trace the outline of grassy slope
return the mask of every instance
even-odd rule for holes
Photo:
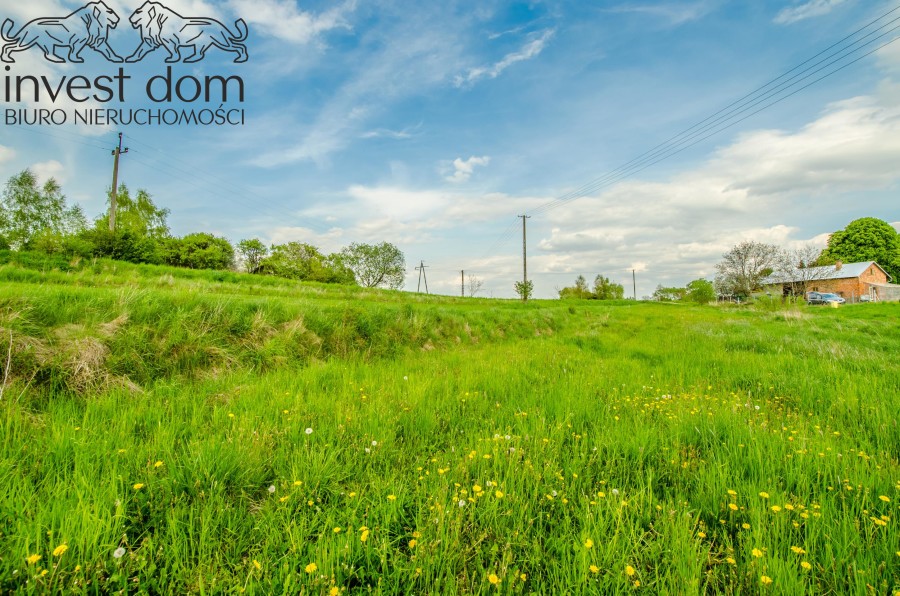
[[[68,274],[0,267],[0,334],[13,333],[15,378],[0,401],[0,587],[11,590],[117,591],[129,584],[153,592],[327,593],[332,587],[347,591],[482,593],[867,593],[900,590],[900,534],[895,528],[900,487],[898,411],[900,334],[897,304],[766,312],[650,304],[521,304],[294,285],[283,281],[104,263]]]

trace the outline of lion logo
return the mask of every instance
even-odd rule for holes
[[[102,1],[90,2],[64,18],[41,18],[33,20],[24,25],[16,35],[10,35],[14,24],[12,20],[6,19],[0,28],[0,35],[5,42],[0,50],[0,61],[13,63],[12,53],[24,51],[36,45],[43,51],[46,60],[56,63],[63,63],[67,61],[56,53],[57,48],[68,48],[68,61],[73,63],[84,63],[80,55],[86,46],[100,53],[109,61],[118,63],[124,61],[108,45],[107,37],[110,29],[115,29],[119,21],[119,16]]]
[[[209,18],[195,18],[183,17],[174,11],[157,2],[147,1],[131,15],[129,20],[133,28],[138,29],[142,39],[141,43],[134,53],[125,60],[129,62],[137,62],[159,47],[163,47],[168,54],[165,63],[174,63],[182,61],[180,47],[193,47],[193,53],[182,60],[186,63],[195,63],[203,59],[207,50],[213,46],[223,50],[236,53],[235,64],[248,61],[247,47],[242,43],[247,39],[248,31],[247,26],[243,19],[238,19],[235,23],[239,35],[234,35],[219,21]]]

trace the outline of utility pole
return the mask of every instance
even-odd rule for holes
[[[110,209],[108,218],[109,222],[109,228],[111,232],[115,232],[117,201],[117,193],[118,175],[119,159],[120,155],[128,152],[128,148],[122,148],[122,142],[123,134],[118,132],[118,146],[111,151],[114,158],[114,162],[112,184]]]
[[[427,285],[427,277],[425,274],[425,270],[427,266],[425,266],[423,261],[420,260],[420,266],[415,268],[415,269],[419,271],[419,284],[417,290],[417,294],[421,289],[421,283],[424,277],[425,283],[426,294],[429,293]]]
[[[522,218],[523,226],[523,285],[527,285],[527,265],[526,242],[526,220],[530,218],[530,216],[524,215],[517,216]],[[527,301],[527,293],[523,293],[523,301]],[[523,292],[525,289],[523,286]]]
[[[465,281],[464,270],[461,270],[461,297],[465,297]]]
[[[635,302],[637,300],[636,293],[636,280],[635,271],[634,269],[632,270],[633,276],[633,286],[634,298]]]

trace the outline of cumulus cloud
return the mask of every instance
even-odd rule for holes
[[[16,152],[13,149],[0,145],[0,163],[4,163],[4,162],[12,160],[16,156]]]
[[[318,14],[300,10],[294,0],[230,0],[231,7],[249,23],[256,25],[264,32],[281,40],[296,44],[307,44],[322,34],[335,29],[350,29],[347,15],[355,10],[355,0],[351,0]]]
[[[41,185],[51,178],[55,178],[57,182],[63,182],[65,179],[65,167],[59,161],[53,160],[33,164],[30,168],[37,178]]]
[[[454,173],[444,179],[453,183],[462,183],[468,181],[472,175],[476,166],[487,166],[490,161],[490,156],[477,157],[473,156],[468,159],[464,160],[457,158],[453,161]]]
[[[800,5],[783,9],[775,16],[774,23],[785,25],[816,17],[823,16],[829,13],[835,8],[846,1],[844,0],[811,0]]]
[[[520,50],[508,54],[499,61],[491,65],[485,65],[469,69],[464,75],[457,75],[454,82],[457,87],[473,84],[483,78],[495,79],[504,71],[514,64],[534,58],[540,54],[554,34],[556,30],[549,29],[542,32],[541,36],[525,44]]]

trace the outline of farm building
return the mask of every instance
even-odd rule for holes
[[[777,272],[761,281],[768,293],[777,293],[785,296],[794,295],[803,295],[807,292],[818,292],[833,293],[843,297],[847,302],[900,300],[900,285],[891,284],[892,278],[883,268],[873,261],[845,264],[839,261],[833,265],[817,267],[799,268],[790,273]]]

